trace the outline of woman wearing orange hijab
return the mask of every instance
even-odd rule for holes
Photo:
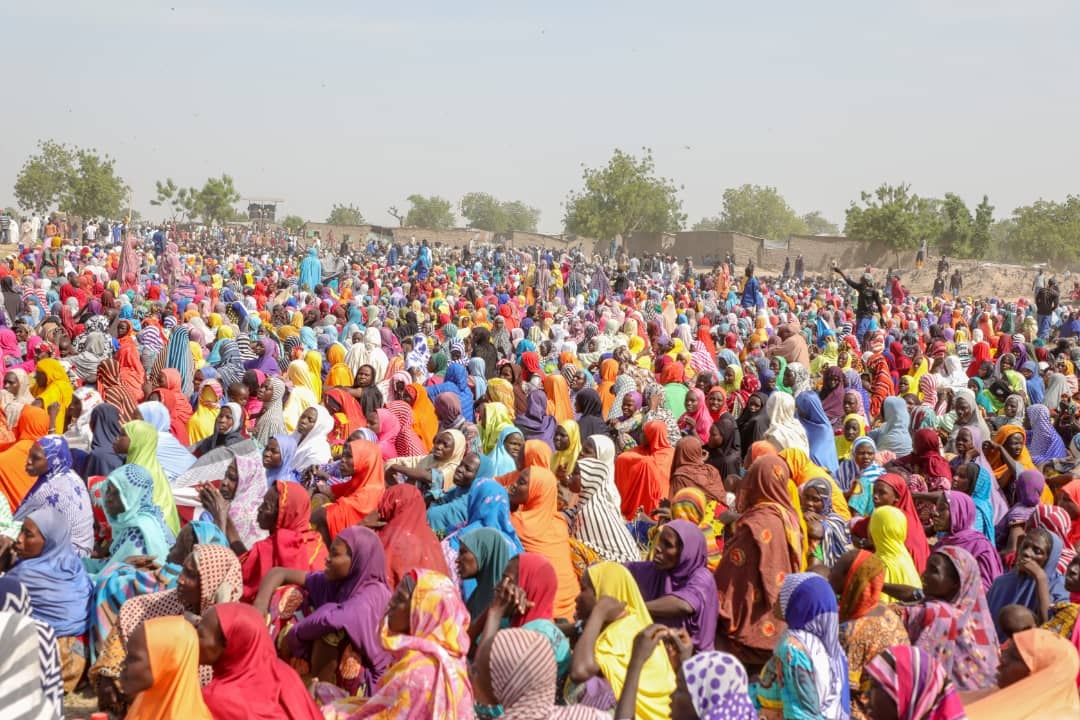
[[[544,467],[525,467],[508,489],[511,512],[510,520],[525,551],[542,555],[550,562],[555,570],[557,581],[557,589],[554,605],[554,618],[573,619],[575,610],[575,599],[579,591],[579,581],[572,565],[568,527],[564,518],[557,508],[558,483],[553,473]]]
[[[199,674],[199,639],[195,627],[182,616],[166,616],[149,619],[135,630],[128,643],[125,667],[120,676],[121,687],[127,697],[136,697],[126,716],[131,720],[156,719],[214,720],[202,697]]]
[[[347,444],[343,452],[340,465],[340,473],[347,481],[331,485],[329,489],[334,501],[312,512],[311,523],[323,532],[327,544],[345,528],[360,522],[371,512],[377,508],[385,487],[385,475],[383,459],[378,445],[367,440],[357,440]]]
[[[597,392],[600,396],[602,408],[602,413],[601,417],[607,418],[615,397],[612,391],[619,369],[618,361],[611,358],[601,361],[600,370],[601,381],[597,387]]]
[[[674,451],[668,439],[666,423],[655,419],[643,425],[643,444],[619,455],[615,461],[615,481],[622,499],[621,508],[623,515],[628,521],[633,519],[640,508],[647,514],[656,509],[661,501],[669,497],[671,470],[674,458]]]
[[[17,440],[12,446],[0,453],[0,491],[6,496],[9,506],[13,511],[17,509],[37,479],[27,474],[25,468],[31,447],[42,437],[48,433],[49,417],[45,410],[32,405],[23,406],[16,425],[15,433]]]
[[[569,387],[565,378],[560,372],[543,376],[542,384],[548,400],[547,412],[554,416],[559,423],[576,418],[570,400]]]

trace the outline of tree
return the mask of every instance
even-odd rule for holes
[[[933,201],[925,201],[910,192],[910,186],[906,184],[895,185],[883,184],[872,193],[861,192],[861,206],[853,201],[846,212],[845,232],[849,238],[875,243],[892,249],[897,252],[916,249],[920,241],[931,228]]]
[[[825,218],[820,211],[814,211],[804,214],[801,219],[806,227],[806,233],[813,235],[836,235],[839,231],[839,227]]]
[[[19,173],[14,186],[15,197],[20,207],[25,210],[45,214],[57,205],[67,186],[68,180],[74,172],[74,152],[65,145],[52,140],[38,141],[38,153],[27,159]]]
[[[235,189],[231,176],[224,174],[219,178],[209,178],[198,191],[191,189],[194,196],[193,203],[193,214],[198,215],[208,225],[220,224],[236,218],[236,211],[232,206],[241,199],[239,192]]]
[[[952,193],[946,193],[942,205],[943,228],[937,243],[942,254],[952,256],[965,258],[971,256],[973,227],[973,220],[971,214],[962,198]]]
[[[568,232],[603,240],[611,240],[620,235],[624,240],[633,232],[674,232],[680,230],[686,219],[676,192],[682,189],[666,178],[656,177],[652,150],[645,148],[640,159],[619,149],[615,150],[606,167],[594,168],[583,167],[583,190],[569,193],[565,205],[564,224]]]
[[[85,217],[118,217],[127,188],[115,171],[115,161],[108,156],[100,156],[96,150],[72,147],[50,140],[38,142],[39,152],[26,160],[17,178],[14,189],[17,201],[22,209],[46,213],[55,206],[61,211]]]
[[[807,232],[807,225],[794,211],[774,187],[745,184],[738,188],[727,188],[723,194],[723,208],[718,217],[705,219],[697,225],[712,229],[732,231],[775,240],[785,239],[792,234],[803,234]]]
[[[425,197],[414,193],[407,198],[412,206],[405,217],[404,222],[406,226],[440,230],[452,228],[455,222],[452,203],[438,196]]]
[[[283,219],[281,224],[289,234],[296,234],[300,232],[306,222],[302,217],[295,215],[288,215]]]
[[[472,192],[463,196],[459,204],[461,215],[467,219],[467,227],[488,230],[494,232],[504,232],[517,231],[536,232],[540,213],[538,209],[528,206],[519,201],[503,202],[486,193]]]
[[[984,195],[981,202],[976,208],[970,243],[971,247],[971,257],[983,259],[988,255],[992,244],[992,231],[994,206],[989,204],[988,196]]]
[[[345,205],[335,202],[326,221],[328,224],[341,225],[361,225],[366,224],[364,217],[360,210],[351,204]]]
[[[1014,209],[1011,225],[1008,229],[1006,248],[1011,256],[1031,261],[1036,260],[1061,265],[1077,261],[1080,257],[1080,196],[1070,195],[1062,202],[1039,200],[1031,205]]]
[[[406,216],[400,212],[396,206],[390,206],[387,211],[389,215],[397,220],[400,228],[405,226],[405,220]]]
[[[156,198],[150,201],[151,206],[168,206],[170,210],[170,219],[175,220],[180,214],[186,219],[192,215],[194,211],[193,202],[196,191],[192,188],[178,187],[171,178],[167,178],[165,182],[155,181]]]

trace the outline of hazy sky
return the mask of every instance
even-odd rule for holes
[[[188,0],[7,0],[2,10],[5,99],[0,124],[0,204],[12,204],[16,172],[41,137],[94,147],[112,155],[145,215],[156,179],[170,177],[187,186],[228,171],[245,197],[281,197],[287,212],[322,221],[334,202],[356,203],[371,222],[390,223],[386,208],[413,193],[442,195],[456,203],[464,192],[483,191],[540,207],[542,231],[560,231],[566,192],[580,185],[581,164],[603,165],[614,148],[653,147],[659,172],[685,186],[681,194],[690,223],[719,211],[724,188],[744,183],[776,185],[798,212],[818,209],[839,224],[850,201],[883,181],[907,181],[924,196],[958,191],[972,206],[987,192],[1000,217],[1039,197],[1055,200],[1079,191],[1080,129],[1080,4],[1063,0],[914,0],[910,2],[561,2],[419,2]]]

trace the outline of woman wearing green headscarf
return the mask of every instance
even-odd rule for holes
[[[114,451],[121,455],[126,454],[126,463],[141,466],[149,473],[153,481],[153,491],[152,495],[154,503],[161,510],[167,526],[175,534],[179,533],[180,525],[172,490],[157,456],[158,434],[156,428],[145,421],[138,420],[129,422],[123,425],[123,430],[114,443]]]

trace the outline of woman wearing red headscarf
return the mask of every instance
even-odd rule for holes
[[[659,506],[660,501],[669,497],[671,470],[674,458],[674,451],[668,439],[666,423],[655,419],[643,426],[643,444],[619,455],[615,461],[615,481],[622,500],[621,507],[624,518],[631,520],[636,516],[639,509],[649,514]]]

